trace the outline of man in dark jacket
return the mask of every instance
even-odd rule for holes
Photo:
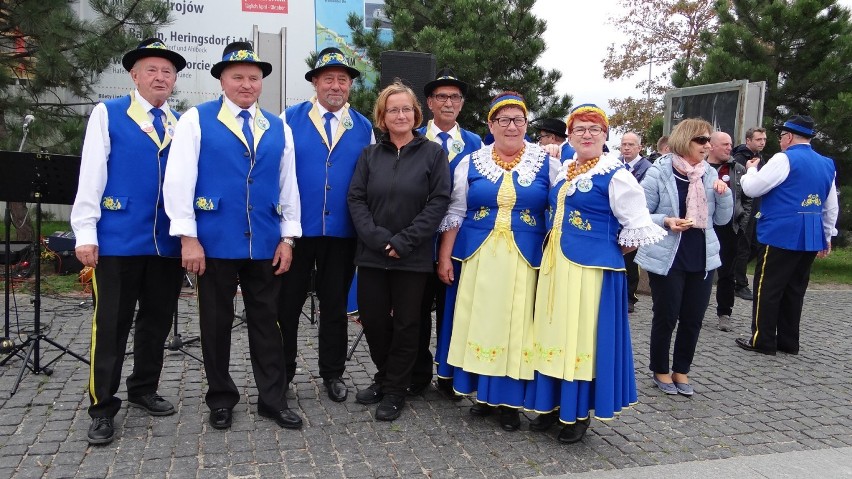
[[[737,260],[736,255],[740,236],[746,234],[745,227],[749,220],[753,200],[743,194],[740,180],[746,172],[745,167],[734,161],[731,155],[732,142],[730,136],[723,132],[713,132],[710,142],[711,147],[707,159],[708,163],[716,169],[720,180],[724,181],[732,191],[733,197],[734,212],[731,221],[724,225],[715,225],[714,229],[719,240],[721,264],[717,271],[717,288],[716,293],[718,324],[718,329],[725,331],[732,331],[731,317],[735,294],[734,285],[734,271]]]
[[[634,132],[627,132],[622,136],[621,143],[621,154],[620,158],[624,164],[626,169],[636,178],[637,182],[641,182],[652,163],[640,155],[642,147],[641,137]],[[635,303],[639,301],[636,293],[639,282],[639,267],[634,261],[637,253],[637,249],[624,255],[625,266],[628,278],[628,312],[633,312],[635,308]]]
[[[760,198],[754,198],[752,208],[745,229],[745,234],[738,236],[737,254],[735,265],[735,295],[745,300],[752,300],[753,295],[748,286],[748,280],[746,272],[748,263],[754,258],[758,248],[755,225],[754,215],[759,209]],[[759,158],[758,169],[764,165],[765,161],[761,153],[766,144],[766,128],[753,127],[746,130],[746,143],[738,146],[732,151],[732,157],[738,164],[745,166],[746,162],[754,158]]]

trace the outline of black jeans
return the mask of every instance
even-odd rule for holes
[[[650,370],[656,373],[664,374],[669,372],[669,353],[673,331],[677,328],[672,359],[671,372],[687,374],[690,370],[703,320],[709,301],[712,288],[713,272],[686,272],[678,270],[670,270],[666,276],[649,273],[649,279],[653,303],[653,313],[650,344]]]
[[[431,273],[379,269],[361,266],[359,270],[359,276],[357,292],[360,316],[372,359],[377,368],[374,380],[385,394],[405,395],[411,383],[412,372],[417,356],[421,322],[421,303],[426,283]]]
[[[638,250],[633,251],[625,254],[624,259],[628,282],[628,300],[632,305],[639,301],[636,294],[638,287],[640,276],[639,266],[634,261],[637,254]]]
[[[717,269],[716,310],[716,314],[719,316],[732,314],[732,310],[735,300],[735,288],[739,289],[735,283],[735,271],[738,261],[737,255],[740,234],[745,235],[742,230],[739,234],[735,233],[730,223],[714,227],[720,246],[720,252],[721,266]]]

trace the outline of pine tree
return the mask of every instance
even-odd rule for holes
[[[537,18],[530,12],[535,0],[385,0],[386,13],[393,25],[393,39],[388,46],[379,41],[377,30],[364,29],[361,18],[350,17],[349,25],[354,30],[353,41],[358,47],[365,48],[368,56],[377,69],[381,68],[380,55],[383,50],[415,51],[435,54],[438,69],[445,67],[452,68],[458,77],[470,85],[465,104],[458,121],[463,127],[483,134],[487,132],[486,123],[487,109],[493,95],[503,90],[514,90],[524,95],[532,118],[546,117],[565,118],[573,100],[569,95],[556,95],[556,85],[562,74],[555,70],[547,71],[535,64],[545,49],[545,44],[541,37],[546,27],[546,22]],[[352,103],[363,111],[371,111],[377,93],[361,91],[353,95]]]
[[[744,79],[767,82],[764,110],[764,127],[779,124],[793,114],[807,114],[814,117],[819,134],[813,142],[816,150],[834,159],[838,167],[839,179],[847,182],[852,170],[852,154],[849,148],[849,140],[852,136],[852,25],[849,11],[838,5],[837,0],[797,0],[786,2],[771,2],[763,0],[721,0],[715,3],[721,25],[716,35],[704,37],[707,60],[702,72],[692,83],[701,84]],[[779,148],[775,138],[767,148],[769,153]]]
[[[85,122],[83,107],[95,104],[92,86],[111,61],[136,45],[140,38],[153,36],[157,27],[167,22],[170,9],[169,2],[160,0],[89,0],[89,5],[99,16],[98,21],[82,21],[77,14],[78,4],[64,0],[0,0],[0,149],[17,150],[22,134],[21,126],[25,115],[32,114],[36,120],[31,126],[25,149],[31,151],[46,150],[52,153],[80,153]],[[26,210],[24,204],[15,204],[12,211],[19,241],[32,239],[32,228],[26,220]]]

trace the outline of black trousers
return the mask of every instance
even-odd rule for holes
[[[628,282],[628,300],[632,305],[639,301],[636,294],[638,287],[640,276],[639,266],[634,261],[638,250],[634,250],[634,251],[624,254],[624,259]]]
[[[297,238],[290,270],[283,275],[282,291],[279,298],[280,306],[279,321],[284,338],[284,359],[287,371],[287,383],[292,382],[296,367],[298,329],[300,316],[311,285],[311,275],[315,267],[314,286],[320,305],[318,340],[318,359],[320,376],[325,380],[342,376],[345,371],[348,335],[347,298],[355,271],[354,260],[356,238],[316,237]]]
[[[446,285],[437,277],[437,272],[432,272],[427,279],[421,306],[421,319],[417,358],[412,373],[411,383],[416,386],[426,384],[432,381],[434,366],[434,358],[430,349],[430,345],[432,334],[432,308],[435,304],[436,331],[441,331],[446,297]]]
[[[730,222],[727,225],[715,226],[714,229],[720,244],[720,252],[721,266],[717,269],[716,310],[717,316],[726,315],[731,316],[735,299],[735,290],[736,286],[735,275],[735,269],[738,263],[737,253],[740,236],[746,234],[742,229],[739,233],[735,233]]]
[[[669,353],[673,331],[677,328],[672,358],[671,372],[687,374],[690,370],[701,328],[704,315],[708,305],[712,288],[713,272],[687,272],[671,269],[667,275],[648,274],[652,294],[653,310],[650,344],[650,370],[656,373],[664,374],[669,372]]]
[[[120,408],[121,400],[115,397],[120,384],[122,367],[130,329],[134,324],[133,371],[127,379],[127,396],[139,396],[156,392],[163,364],[164,345],[171,327],[183,278],[183,269],[179,258],[166,258],[155,256],[101,256],[93,275],[93,286],[96,306],[93,318],[90,357],[91,362],[89,384],[90,406],[88,410],[90,417],[114,417]],[[134,322],[134,313],[138,301],[139,308]]]
[[[417,357],[421,326],[421,304],[426,283],[432,273],[402,271],[360,267],[357,293],[361,320],[372,359],[377,368],[374,380],[385,394],[406,395],[407,388],[411,385],[412,371]]]
[[[232,327],[234,320],[234,298],[239,283],[245,306],[250,356],[255,382],[258,390],[258,404],[276,411],[287,407],[284,393],[286,388],[282,336],[277,323],[278,313],[278,300],[281,284],[280,277],[275,275],[272,260],[226,259],[206,258],[206,272],[198,277],[197,285],[202,352],[208,385],[205,401],[210,409],[233,408],[239,401],[240,393],[229,372]]]
[[[796,251],[763,245],[759,253],[755,273],[751,344],[756,348],[769,351],[779,350],[796,354],[799,350],[800,322],[804,299],[808,284],[812,264],[816,256],[816,252]]]
[[[756,257],[760,245],[757,241],[755,223],[756,225],[756,219],[752,216],[745,229],[740,231],[737,237],[737,245],[736,262],[734,267],[735,281],[735,289],[738,290],[748,286],[747,267],[749,262]],[[754,200],[754,204],[757,205],[757,200]]]

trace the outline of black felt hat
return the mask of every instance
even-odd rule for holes
[[[567,134],[566,131],[567,127],[565,122],[561,120],[549,118],[541,118],[531,122],[531,126],[535,129],[552,133],[562,138],[567,138]]]
[[[803,115],[793,115],[784,123],[775,127],[775,131],[786,131],[808,138],[812,138],[815,136],[814,125],[814,121],[812,117]]]
[[[457,78],[452,69],[448,68],[443,68],[438,73],[436,79],[429,82],[424,86],[424,95],[429,98],[437,87],[446,85],[458,87],[460,90],[462,95],[466,95],[468,90],[468,84]]]
[[[313,69],[309,70],[304,76],[307,81],[312,82],[313,77],[320,73],[324,69],[336,67],[345,69],[351,78],[354,79],[360,76],[360,72],[350,65],[350,61],[338,48],[332,47],[328,47],[319,52]]]
[[[254,52],[252,44],[248,42],[232,42],[224,48],[221,61],[215,64],[211,69],[212,76],[218,79],[225,68],[229,65],[239,63],[254,64],[260,68],[264,77],[268,76],[272,70],[272,66],[270,63],[261,61],[257,54]]]
[[[157,38],[148,38],[139,43],[137,48],[126,53],[122,58],[122,65],[129,72],[138,60],[147,57],[158,57],[166,59],[173,63],[178,72],[185,68],[186,62],[183,56],[173,51],[168,49],[163,41]]]

